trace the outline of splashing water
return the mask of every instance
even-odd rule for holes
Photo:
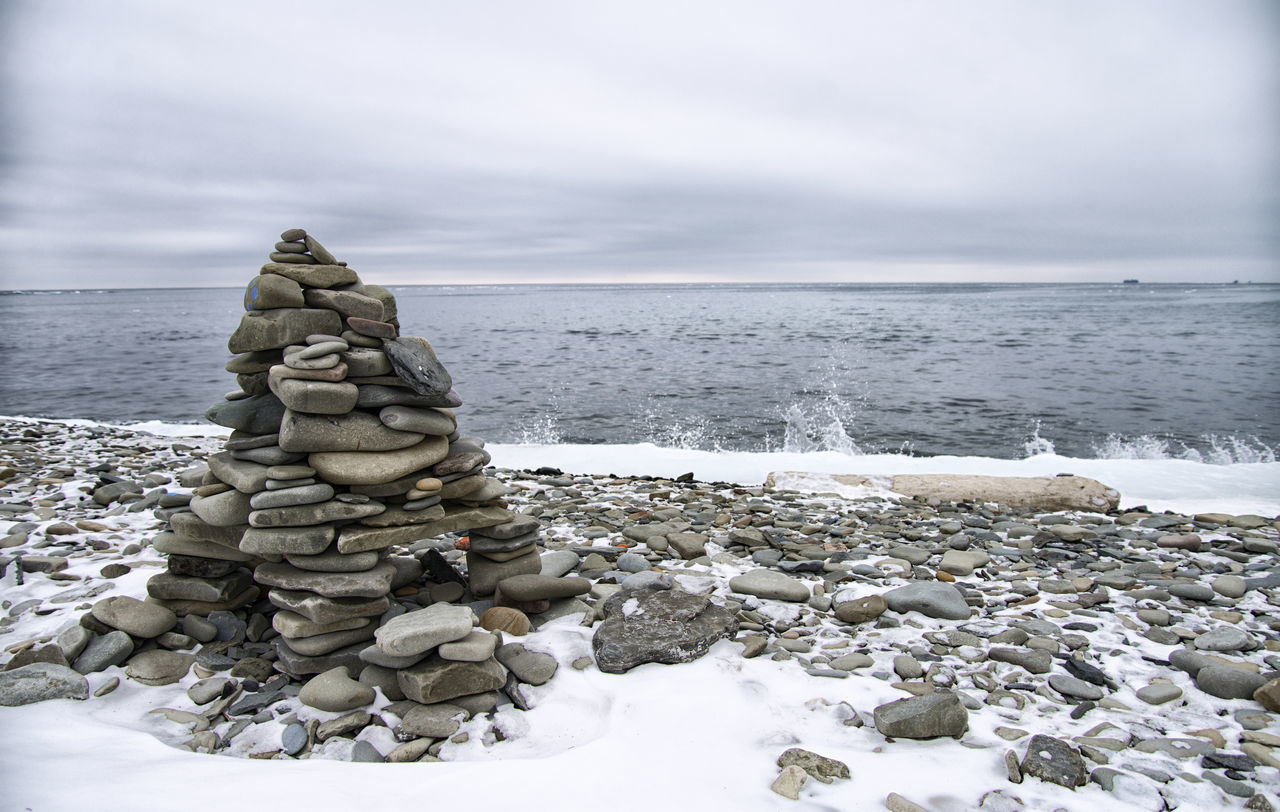
[[[548,411],[536,414],[529,423],[521,427],[517,443],[523,445],[555,445],[560,443],[562,439],[556,417],[552,412]]]
[[[1177,459],[1219,465],[1258,463],[1275,463],[1277,458],[1276,451],[1255,437],[1207,435],[1200,437],[1201,442],[1206,448],[1202,451],[1174,439],[1152,435],[1140,435],[1132,438],[1112,433],[1100,444],[1094,446],[1095,457],[1102,459],[1155,460],[1164,459]]]
[[[1054,442],[1040,435],[1041,424],[1039,420],[1036,420],[1033,425],[1032,435],[1024,442],[1024,454],[1028,458],[1040,455],[1052,455],[1056,454],[1056,450]]]
[[[806,453],[820,451],[833,451],[848,455],[863,455],[863,451],[848,433],[846,423],[850,416],[848,405],[835,396],[829,396],[807,412],[798,404],[792,404],[785,413],[785,433],[783,451],[794,453]]]

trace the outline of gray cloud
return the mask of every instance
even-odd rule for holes
[[[17,287],[237,284],[252,270],[280,229],[302,224],[379,281],[931,279],[1167,279],[1280,281],[1278,14],[1269,2],[869,3],[766,4],[374,3],[366,10],[335,3],[31,2],[4,6],[3,143],[0,148],[0,286]]]

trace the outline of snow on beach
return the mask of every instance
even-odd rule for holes
[[[1139,604],[1111,588],[1107,611],[1049,609],[1049,603],[989,605],[985,620],[1080,620],[1099,627],[1087,635],[1090,660],[1120,682],[1111,698],[1131,709],[1098,707],[1077,718],[1050,688],[1028,694],[1022,711],[999,704],[969,708],[969,731],[960,739],[888,740],[871,723],[872,708],[905,696],[893,675],[895,655],[912,652],[925,666],[932,664],[924,635],[964,625],[918,613],[894,614],[901,625],[843,627],[827,620],[794,629],[844,655],[850,646],[869,652],[875,664],[843,678],[815,677],[800,662],[811,654],[772,648],[766,656],[743,658],[743,643],[723,639],[696,661],[679,665],[642,665],[621,676],[575,667],[591,654],[591,629],[566,616],[527,635],[528,647],[555,655],[559,673],[546,685],[529,689],[533,710],[506,709],[464,724],[467,741],[446,744],[440,757],[449,763],[348,764],[352,741],[332,739],[309,759],[288,762],[189,753],[179,747],[192,737],[185,726],[149,712],[162,707],[197,711],[185,691],[198,679],[193,672],[172,686],[146,687],[127,678],[119,665],[88,676],[91,693],[116,680],[119,686],[99,699],[48,701],[0,711],[0,764],[4,764],[6,807],[31,810],[174,809],[179,792],[233,789],[237,797],[291,808],[339,808],[354,804],[461,804],[473,809],[603,803],[622,810],[659,806],[770,809],[877,809],[896,792],[927,809],[1185,809],[1240,807],[1245,799],[1227,795],[1205,773],[1198,754],[1192,761],[1157,751],[1093,749],[1120,771],[1109,793],[1094,782],[1073,790],[1030,777],[1010,783],[1004,752],[1027,750],[1026,732],[1070,740],[1110,721],[1137,739],[1194,738],[1194,730],[1215,729],[1225,740],[1221,750],[1239,752],[1244,734],[1235,714],[1257,703],[1220,699],[1201,691],[1189,675],[1145,660],[1165,659],[1178,647],[1152,641],[1121,622]],[[773,471],[812,471],[811,493],[838,493],[823,473],[879,476],[919,472],[1030,476],[1070,472],[1104,481],[1122,492],[1122,509],[1145,505],[1152,511],[1280,514],[1280,463],[1216,466],[1184,460],[1081,460],[1042,454],[1024,460],[914,458],[900,455],[708,453],[651,446],[491,446],[495,464],[506,470],[549,466],[571,473],[566,477],[508,474],[514,506],[545,505],[549,544],[609,545],[617,534],[591,538],[580,521],[557,505],[572,488],[601,510],[613,503],[659,503],[652,484],[575,474],[674,477],[692,470],[699,481],[741,483],[749,492],[725,500],[761,498],[777,514],[850,515],[859,508],[877,511],[889,502],[848,501],[833,495],[793,495],[782,500],[756,488]],[[110,595],[145,596],[145,580],[162,566],[164,558],[146,546],[158,524],[148,511],[84,503],[81,488],[95,483],[94,465],[172,475],[217,445],[218,430],[147,423],[121,430],[84,421],[28,422],[28,426],[60,426],[58,441],[36,447],[43,479],[15,477],[0,495],[6,505],[30,499],[32,512],[8,511],[0,535],[32,521],[27,544],[0,553],[42,555],[73,536],[50,536],[41,532],[57,522],[94,521],[106,527],[77,534],[104,549],[75,547],[64,573],[79,580],[55,580],[40,572],[25,573],[24,584],[11,564],[0,583],[8,617],[0,645],[57,634],[75,621],[90,603]],[[1177,604],[1178,624],[1197,634],[1224,625],[1248,629],[1257,641],[1278,640],[1265,624],[1274,608],[1258,588],[1229,603]],[[808,781],[793,804],[769,791],[783,750],[801,747],[848,764],[853,778],[828,784]],[[705,563],[664,559],[661,566],[681,587],[730,600],[726,580],[754,566],[734,560],[716,540],[708,543]],[[777,631],[798,620],[804,605],[746,599]],[[884,576],[858,577],[839,585],[859,597],[911,582],[886,567]],[[1153,707],[1135,697],[1152,680],[1169,679],[1182,690],[1182,699]],[[1264,764],[1247,773],[1247,782],[1273,802],[1280,787],[1280,771]],[[269,720],[239,754],[272,753],[284,724]],[[384,753],[396,744],[388,727],[368,727],[358,735]],[[1223,655],[1270,671],[1270,646]],[[963,647],[948,647],[938,660],[964,675]],[[1218,566],[1224,572],[1238,561],[1204,551],[1192,563]],[[1207,545],[1241,535],[1229,527],[1199,530]],[[126,562],[133,570],[111,580],[98,575],[104,564]],[[335,719],[293,703],[282,717]],[[960,575],[959,583],[985,589],[992,582]],[[875,490],[848,494],[849,500],[889,496]],[[1280,735],[1274,716],[1256,733]],[[1274,527],[1251,531],[1261,541],[1276,538]],[[681,485],[663,480],[659,488],[682,494]],[[845,725],[851,707],[862,726]],[[960,691],[981,695],[964,677]],[[1165,773],[1166,783],[1134,771]],[[13,434],[24,421],[3,419]],[[1236,612],[1235,623],[1212,615]]]

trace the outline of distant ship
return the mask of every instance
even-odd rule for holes
[[[1139,279],[1124,279],[1122,284],[1130,285],[1134,285],[1139,284]]]

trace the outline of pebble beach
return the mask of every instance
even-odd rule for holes
[[[383,695],[349,711],[320,711],[298,698],[305,683],[276,671],[268,603],[204,617],[189,615],[163,633],[126,635],[128,651],[102,648],[103,628],[83,619],[107,598],[146,598],[145,581],[165,567],[152,543],[165,524],[154,512],[183,503],[221,436],[173,437],[93,423],[9,418],[0,421],[0,565],[3,569],[0,665],[7,675],[41,662],[71,667],[84,681],[43,688],[63,697],[29,704],[13,699],[32,684],[0,680],[1,715],[10,731],[0,744],[19,806],[44,798],[60,809],[83,790],[46,781],[104,733],[158,761],[152,776],[219,773],[261,759],[329,763],[326,780],[282,766],[264,793],[328,793],[353,762],[432,762],[428,780],[438,797],[470,797],[481,765],[517,783],[490,790],[477,808],[505,808],[525,791],[591,795],[609,751],[637,770],[679,763],[676,785],[691,797],[770,809],[792,797],[799,808],[982,809],[1271,809],[1280,784],[1280,624],[1274,617],[1280,593],[1279,524],[1274,516],[1159,512],[1129,506],[1107,512],[1049,511],[917,499],[887,492],[850,497],[790,479],[787,488],[590,472],[490,468],[509,511],[538,521],[543,575],[589,579],[589,593],[554,599],[530,626],[503,635],[525,657],[493,710],[427,719],[408,701]],[[465,575],[468,538],[458,532],[409,544],[394,552],[424,560],[437,554]],[[427,573],[392,599],[410,610],[468,598]],[[696,635],[667,645],[625,645],[657,638],[642,622],[673,610]],[[376,779],[392,799],[423,777],[385,766]],[[654,799],[622,798],[622,808],[650,806]],[[477,616],[493,605],[472,601]]]

